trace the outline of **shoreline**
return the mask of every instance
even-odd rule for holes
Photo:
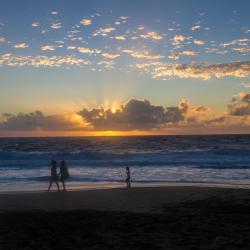
[[[241,189],[250,189],[250,184],[244,183],[222,182],[201,182],[185,181],[181,182],[173,181],[168,181],[164,182],[131,182],[132,188],[151,188],[158,187],[156,188],[167,187],[197,187],[218,188]],[[88,182],[84,183],[73,183],[67,184],[67,191],[70,192],[84,191],[93,190],[98,190],[121,189],[126,189],[126,184],[118,182],[116,183],[99,183]],[[47,182],[45,186],[44,182],[42,187],[38,187],[35,184],[33,187],[20,189],[20,187],[14,189],[10,189],[6,188],[6,190],[1,190],[0,195],[9,194],[17,194],[38,193],[42,193],[46,192],[47,188]],[[50,192],[57,192],[54,185]]]

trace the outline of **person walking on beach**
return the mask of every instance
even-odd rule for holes
[[[131,183],[130,172],[130,168],[128,167],[126,167],[126,173],[127,177],[126,178],[126,182],[127,188],[131,188]]]
[[[60,188],[58,182],[57,167],[56,169],[57,164],[56,161],[52,160],[51,163],[51,173],[50,182],[48,190],[49,193],[51,187],[53,183],[54,181],[57,186],[57,191],[60,191]]]
[[[66,191],[65,180],[69,178],[69,175],[67,166],[64,160],[62,160],[60,164],[60,173],[59,171],[60,180],[62,183],[63,187],[63,191]]]

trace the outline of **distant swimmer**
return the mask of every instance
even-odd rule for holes
[[[126,167],[126,173],[127,177],[126,178],[126,182],[127,188],[131,188],[131,181],[130,172],[130,168],[128,167]]]
[[[69,178],[69,174],[67,166],[64,160],[62,162],[61,160],[60,166],[60,170],[59,174],[60,180],[61,181],[63,186],[63,190],[66,191],[65,181]]]
[[[53,183],[54,182],[57,186],[57,191],[60,191],[60,188],[58,182],[57,167],[57,162],[53,160],[51,162],[51,173],[50,182],[48,190],[49,193],[51,187]]]

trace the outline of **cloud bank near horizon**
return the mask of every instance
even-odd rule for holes
[[[165,107],[151,104],[148,100],[131,99],[114,111],[110,109],[106,109],[102,106],[96,108],[88,109],[84,108],[76,113],[60,115],[45,115],[40,111],[36,111],[26,114],[22,113],[14,114],[3,113],[3,120],[0,124],[0,131],[154,131],[159,132],[169,128],[189,129],[208,128],[250,128],[250,93],[240,93],[234,97],[228,105],[226,112],[222,116],[215,115],[208,107],[202,106],[191,106],[187,100],[183,99],[175,106]]]

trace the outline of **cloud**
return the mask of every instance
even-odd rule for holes
[[[62,28],[62,26],[61,22],[55,22],[57,23],[52,23],[52,25],[50,27],[53,29],[58,29]]]
[[[0,43],[4,43],[5,42],[5,38],[1,36],[0,37]]]
[[[126,50],[122,50],[122,52],[128,54],[133,57],[135,58],[142,59],[156,60],[161,59],[166,57],[162,55],[153,55],[148,53],[150,52],[146,51],[141,52],[139,51],[130,50],[124,49]]]
[[[112,109],[105,109],[103,105],[97,108],[88,109],[84,108],[78,112],[65,114],[53,115],[45,115],[40,111],[36,111],[29,113],[8,114],[8,113],[3,114],[0,124],[0,131],[104,131],[108,130],[119,131],[166,131],[171,128],[180,129],[184,129],[183,131],[194,131],[198,128],[202,128],[212,132],[219,128],[222,131],[240,131],[250,128],[250,93],[241,93],[234,97],[228,107],[228,112],[223,115],[210,114],[210,109],[202,105],[196,106],[191,106],[186,99],[182,99],[177,106],[164,107],[160,105],[153,105],[147,100],[130,99],[130,100],[114,110]],[[100,65],[105,64],[105,61],[100,61]],[[113,61],[107,61],[108,66]]]
[[[233,48],[232,50],[240,53],[245,54],[245,55],[250,53],[250,48],[242,47],[238,48]]]
[[[241,85],[246,88],[250,88],[250,82],[242,82]]]
[[[13,47],[17,49],[22,49],[27,48],[30,46],[25,43],[18,43],[20,44],[15,44]]]
[[[92,22],[91,19],[81,19],[80,22],[82,25],[87,26],[91,25]]]
[[[92,125],[94,130],[120,130],[124,131],[129,130],[151,130],[157,128],[164,127],[168,125],[178,123],[184,119],[184,113],[186,112],[186,108],[181,106],[179,107],[170,107],[164,108],[161,106],[157,106],[153,105],[147,100],[142,100],[132,99],[120,107],[116,112],[112,112],[110,108],[106,110],[102,107],[89,110],[85,108],[78,112],[78,115],[81,115],[85,121]]]
[[[112,60],[107,61],[103,60],[104,61],[100,61],[96,64],[98,65],[102,65],[104,68],[105,69],[109,70],[114,68],[114,64],[115,66],[116,62]]]
[[[40,111],[35,111],[27,114],[21,113],[16,114],[18,115],[8,114],[4,114],[4,121],[0,123],[0,130],[5,131],[26,131],[43,130],[47,131],[52,130],[56,131],[63,130],[83,130],[86,126],[80,115],[79,117],[75,114],[61,115],[56,115],[46,116]]]
[[[51,14],[54,15],[58,15],[58,11],[52,11]]]
[[[239,39],[236,39],[230,42],[225,43],[221,43],[220,46],[225,48],[229,46],[235,46],[233,45],[242,46],[248,46],[250,40],[247,38],[243,38]]]
[[[162,36],[160,35],[156,32],[148,32],[147,34],[143,35],[143,34],[139,36],[142,38],[147,39],[158,40],[156,41],[161,40],[162,40]]]
[[[206,43],[204,41],[199,39],[195,39],[194,42],[195,44],[200,45],[204,45]]]
[[[114,59],[121,56],[119,55],[121,54],[111,53],[102,53],[102,56],[108,59]]]
[[[177,60],[181,57],[179,56],[197,56],[198,54],[198,52],[197,51],[189,50],[185,50],[187,51],[176,52],[167,57],[170,59]]]
[[[116,21],[115,22],[116,25],[120,25],[124,23],[126,23],[129,18],[128,16],[120,16],[122,17],[118,17],[120,18]]]
[[[182,56],[197,56],[198,54],[198,52],[196,51],[191,50],[187,50],[185,51],[179,52],[179,55]]]
[[[173,40],[175,43],[179,43],[184,41],[188,38],[186,36],[179,34],[180,35],[175,35],[173,39]]]
[[[49,45],[43,45],[40,49],[43,51],[54,51],[55,50],[55,46]]]
[[[249,116],[250,114],[250,93],[239,93],[237,97],[233,98],[231,102],[228,106],[228,112],[230,115],[237,116]]]
[[[32,22],[31,26],[34,27],[39,27],[40,25],[40,23],[35,21],[33,22]]]
[[[108,27],[106,28],[101,28],[95,31],[96,32],[92,35],[95,36],[106,36],[110,33],[116,30],[116,29],[112,27]]]
[[[226,117],[224,116],[219,116],[221,117],[212,118],[205,121],[205,124],[208,125],[218,125],[216,126],[220,125],[226,121]]]
[[[197,25],[192,26],[191,29],[193,31],[194,31],[201,28],[202,26],[197,24]]]
[[[50,57],[44,56],[34,56],[36,57],[30,56],[14,56],[11,54],[4,54],[0,56],[0,65],[4,65],[12,67],[18,66],[22,66],[43,67],[51,67],[72,66],[76,66],[81,67],[85,65],[89,65],[92,63],[91,62],[84,59],[73,56],[68,55],[64,56],[54,56]]]
[[[121,16],[120,18],[121,20],[125,20],[129,19],[129,16]]]
[[[77,48],[76,46],[67,46],[68,51],[69,50],[73,50]]]
[[[115,39],[118,40],[126,40],[126,37],[121,35],[119,36],[115,36]]]
[[[89,48],[85,47],[79,47],[77,48],[80,53],[82,53],[93,54],[95,51]]]
[[[93,49],[86,47],[77,47],[77,49],[80,53],[88,54],[90,55],[95,54],[93,55],[100,54],[102,51],[98,49]],[[69,46],[68,49],[75,49],[76,47],[72,46]]]
[[[207,65],[194,63],[180,64],[167,63],[159,62],[152,63],[136,64],[132,67],[142,70],[147,73],[151,74],[152,78],[157,79],[169,79],[174,77],[183,78],[194,78],[208,80],[212,77],[220,78],[223,77],[234,77],[241,78],[246,77],[250,75],[250,61],[241,62],[222,63]]]

